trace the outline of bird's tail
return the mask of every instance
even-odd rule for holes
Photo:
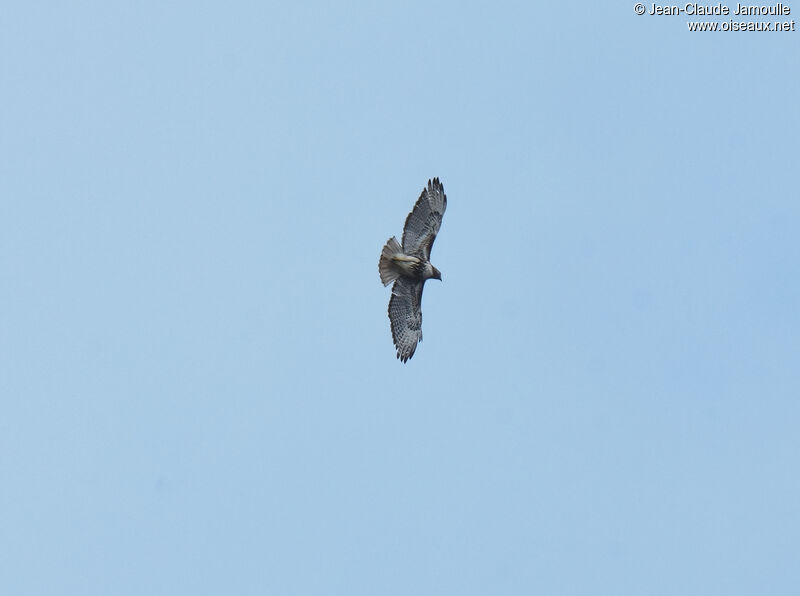
[[[395,254],[402,253],[402,248],[396,238],[392,236],[383,247],[379,262],[379,270],[381,282],[386,286],[393,282],[399,277],[400,273],[394,265],[392,259]]]

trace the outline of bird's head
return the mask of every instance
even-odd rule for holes
[[[436,267],[432,267],[432,277],[433,279],[442,280],[441,273]]]

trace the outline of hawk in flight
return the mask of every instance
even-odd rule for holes
[[[440,271],[430,263],[430,254],[433,243],[440,228],[447,201],[443,186],[438,178],[429,181],[406,220],[401,245],[395,237],[390,238],[382,249],[379,264],[380,281],[386,286],[394,282],[388,310],[392,333],[398,359],[405,363],[414,355],[418,342],[422,340],[422,325],[421,303],[423,287],[427,279],[442,279]]]

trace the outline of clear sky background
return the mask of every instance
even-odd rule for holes
[[[234,3],[5,3],[0,19],[0,580],[6,595],[243,595],[796,594],[800,583],[800,191],[800,33],[689,33],[686,16],[635,16],[633,2],[587,3]],[[428,177],[444,182],[450,204],[431,257],[444,279],[427,283],[423,301],[425,340],[406,366],[396,360],[377,265],[380,248],[401,226]]]

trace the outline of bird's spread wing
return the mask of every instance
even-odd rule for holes
[[[421,299],[424,282],[410,280],[406,278],[400,278],[394,283],[388,309],[394,343],[397,350],[397,356],[401,361],[405,362],[412,357],[416,349],[418,342],[422,340],[422,329]]]
[[[423,190],[413,209],[406,219],[402,241],[403,251],[407,254],[419,257],[425,261],[429,261],[431,248],[440,228],[447,201],[443,186],[437,177],[428,181],[428,185]]]

